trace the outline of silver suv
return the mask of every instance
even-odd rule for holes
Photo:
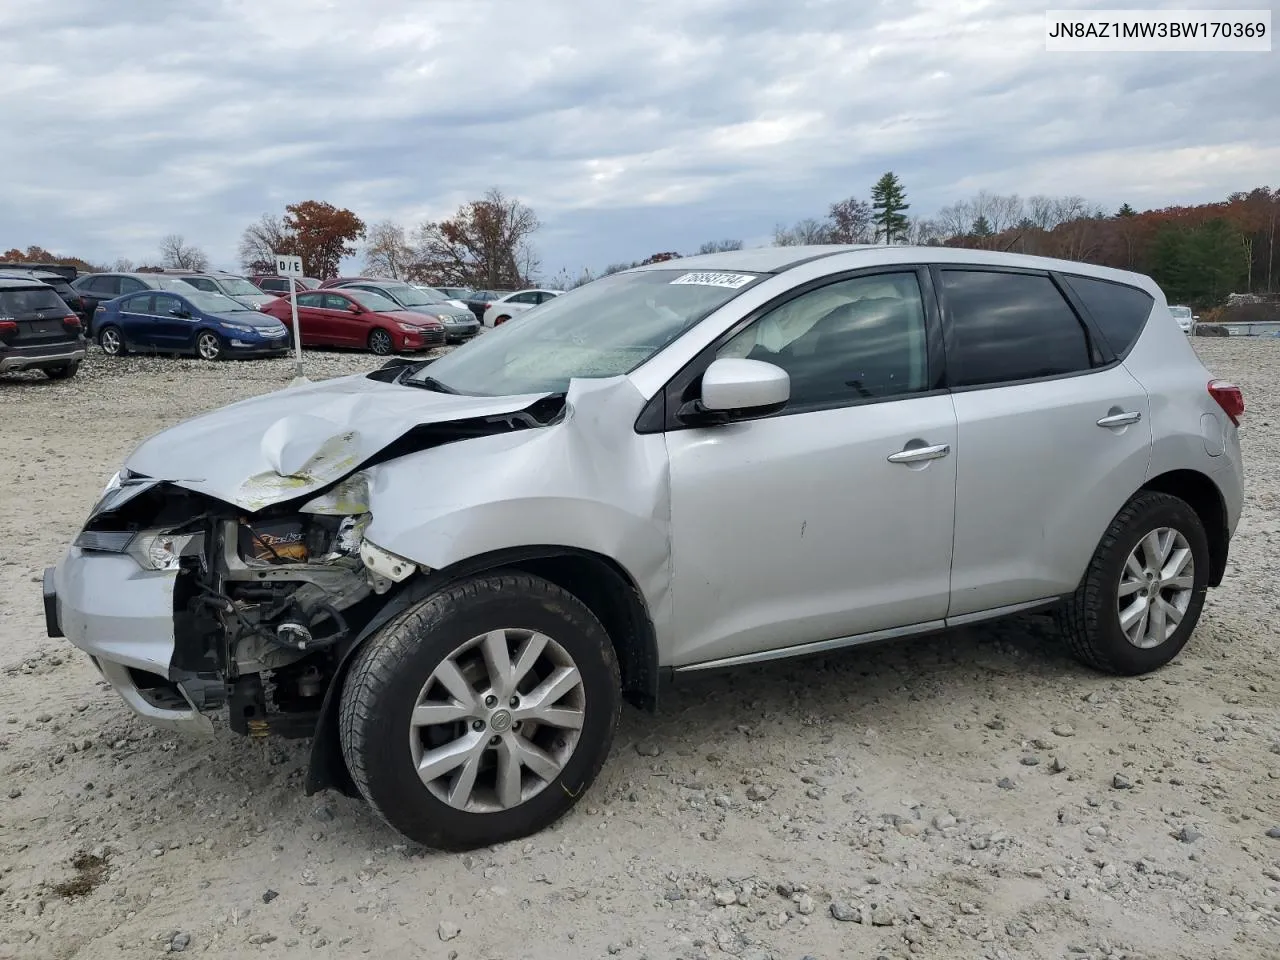
[[[584,794],[605,761],[624,700],[654,710],[661,678],[680,673],[824,652],[1052,607],[1076,656],[1098,670],[1135,675],[1163,666],[1189,641],[1209,588],[1220,584],[1242,505],[1241,391],[1207,373],[1150,278],[1085,264],[961,249],[833,246],[754,249],[653,264],[592,281],[436,360],[395,360],[368,374],[300,385],[209,413],[144,441],[110,483],[64,559],[44,577],[48,631],[83,648],[130,707],[153,722],[209,733],[216,713],[238,734],[312,737],[307,792],[333,787],[361,797],[408,838],[458,850],[523,837],[557,820]]]

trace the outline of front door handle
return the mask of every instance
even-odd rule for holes
[[[1107,428],[1125,426],[1139,422],[1141,419],[1141,412],[1137,411],[1124,412],[1108,415],[1096,421],[1097,426]]]
[[[909,448],[888,456],[887,460],[892,463],[903,463],[908,464],[937,459],[947,456],[950,451],[950,444],[939,444],[937,445]]]

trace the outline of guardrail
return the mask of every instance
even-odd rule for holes
[[[1226,322],[1217,324],[1226,329],[1229,336],[1280,336],[1280,321],[1255,321],[1253,322]]]

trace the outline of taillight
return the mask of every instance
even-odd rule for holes
[[[18,329],[17,323],[14,321],[0,321],[0,336],[4,336],[16,334]]]
[[[492,305],[491,303],[486,302],[483,307],[483,311],[487,311]]]
[[[1245,411],[1245,403],[1241,389],[1235,384],[1222,380],[1213,380],[1208,383],[1208,392],[1237,427]]]
[[[72,315],[67,315],[62,318],[62,323],[67,327],[80,328],[80,320],[78,316]]]

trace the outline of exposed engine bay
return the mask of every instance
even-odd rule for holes
[[[165,483],[139,478],[145,489],[121,505],[90,520],[78,542],[83,549],[127,549],[147,569],[177,571],[174,588],[174,648],[169,681],[178,684],[202,711],[228,706],[232,730],[251,735],[309,736],[341,653],[378,610],[384,594],[418,567],[380,550],[363,537],[371,518],[364,476],[358,473],[303,505],[285,505],[250,514],[222,502]],[[163,699],[165,684],[156,676],[149,695]]]

